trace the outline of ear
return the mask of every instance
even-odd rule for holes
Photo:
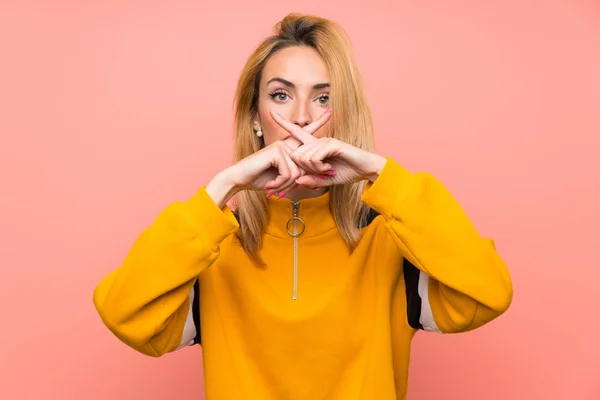
[[[254,112],[252,115],[252,119],[253,125],[254,130],[257,131],[260,126],[261,128],[261,125],[260,120],[258,116],[258,112]]]

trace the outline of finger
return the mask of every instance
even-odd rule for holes
[[[329,183],[329,179],[323,179],[317,176],[313,175],[304,175],[297,179],[296,182],[297,184],[314,189],[332,185],[330,181]]]
[[[281,185],[269,190],[270,193],[276,197],[281,197],[286,193],[293,189],[298,184],[294,181],[290,182],[292,183],[286,181]]]
[[[323,158],[319,158],[316,154],[323,154],[322,148],[327,146],[329,139],[319,139],[314,145],[305,145],[293,151],[291,155],[292,158],[295,162],[309,171],[313,174],[320,174],[329,173],[332,169],[332,165],[324,161],[323,161],[327,156],[326,154]]]
[[[276,157],[272,163],[273,167],[277,169],[278,175],[274,180],[270,181],[265,184],[265,189],[274,189],[283,186],[290,179],[291,173],[289,165],[282,156],[284,155],[283,150]]]
[[[284,196],[298,186],[299,185],[295,182],[292,182],[292,183],[283,187],[277,189],[274,193],[275,196],[279,198],[283,197]]]
[[[265,171],[260,175],[265,175],[260,177],[257,181],[257,183],[260,187],[261,188],[265,188],[263,189],[267,190],[267,185],[272,184],[274,183],[276,179],[279,175],[279,173],[277,169],[273,167],[272,167]]]
[[[289,154],[285,154],[285,161],[288,165],[289,171],[290,171],[289,184],[291,185],[295,185],[295,180],[301,176],[300,169],[297,165],[291,158]]]
[[[311,165],[311,170],[318,174],[322,174],[327,172],[331,170],[332,168],[330,164],[323,161],[324,159],[328,157],[328,152],[323,148],[327,148],[331,147],[328,140],[319,140],[315,145],[310,147],[306,150],[304,152],[300,158],[300,165]]]
[[[279,198],[283,196],[287,193],[292,190],[297,186],[296,179],[300,177],[300,170],[287,154],[285,158],[284,162],[287,163],[290,171],[290,177],[283,183],[280,186],[273,189],[273,193]]]
[[[327,173],[331,169],[332,169],[330,164],[324,161],[328,158],[338,156],[341,154],[342,148],[345,144],[339,140],[327,138],[329,139],[322,139],[324,145],[319,147],[317,150],[310,154],[313,160],[319,160],[322,164],[322,168],[328,168],[320,171],[323,173]],[[335,174],[332,175],[335,176]]]
[[[296,149],[302,145],[302,143],[293,137],[291,136],[290,136],[283,140],[283,141],[291,150],[295,150]]]
[[[270,192],[275,193],[281,193],[292,185],[295,185],[295,181],[300,175],[300,171],[298,167],[290,157],[288,153],[292,150],[285,147],[286,146],[281,146],[278,153],[277,166],[280,175],[272,182],[268,182],[265,186],[265,189],[270,189]]]
[[[327,109],[322,115],[310,124],[301,129],[304,130],[304,131],[312,135],[319,129],[327,123],[331,117],[331,108]]]
[[[282,146],[282,152],[283,152],[282,156],[284,160],[287,164],[289,168],[291,175],[291,180],[293,181],[300,176],[305,174],[305,172],[291,157],[291,155],[294,151],[294,149],[286,144],[286,145]]]
[[[307,151],[311,149],[313,145],[303,145],[294,150],[290,153],[290,156],[295,163],[305,170],[310,173],[314,173],[315,171],[310,170],[310,165],[304,165],[302,164],[302,160]]]
[[[315,164],[311,162],[310,155],[314,152],[317,147],[321,145],[321,142],[318,142],[313,145],[305,145],[300,147],[292,152],[290,156],[296,164],[300,166],[304,169],[310,174],[320,174],[321,172]]]
[[[276,192],[278,188],[279,188],[283,185],[284,185],[287,180],[286,176],[281,175],[277,175],[275,179],[268,181],[264,184],[264,189],[268,192],[272,194]]]
[[[301,127],[286,120],[279,114],[272,110],[271,109],[271,114],[274,120],[294,138],[301,142],[303,144],[307,144],[315,142],[317,139],[310,134],[304,131]]]

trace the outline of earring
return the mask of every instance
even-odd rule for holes
[[[259,138],[263,136],[262,128],[260,127],[258,127],[256,133],[256,134]]]

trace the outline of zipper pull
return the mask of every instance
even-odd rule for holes
[[[305,227],[305,222],[298,216],[299,214],[300,202],[292,202],[292,208],[293,216],[288,220],[286,225],[286,229],[289,235],[295,238],[299,237],[304,233]],[[298,231],[298,227],[300,224],[300,231]],[[289,225],[293,224],[293,226]]]
[[[295,300],[297,299],[298,286],[298,239],[303,233],[305,229],[305,222],[298,216],[299,214],[300,202],[292,202],[292,210],[293,216],[288,220],[286,225],[286,229],[289,235],[293,237],[293,292],[292,299]],[[301,224],[301,229],[302,230],[298,231],[298,225]],[[292,230],[290,228],[290,223],[294,224]]]

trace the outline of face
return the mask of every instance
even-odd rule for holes
[[[290,134],[276,123],[270,115],[272,109],[291,122],[302,127],[309,124],[323,114],[329,107],[329,97],[330,89],[329,76],[325,63],[317,52],[313,48],[304,46],[296,46],[283,49],[274,54],[266,63],[261,78],[257,114],[253,116],[254,128],[262,127],[265,144],[267,146],[276,141],[286,139]],[[328,136],[329,130],[329,122],[315,132],[313,136],[322,137]]]

